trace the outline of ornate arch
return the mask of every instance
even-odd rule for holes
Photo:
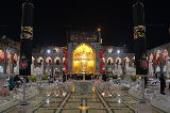
[[[72,55],[72,73],[78,73],[76,74],[85,73],[95,73],[96,69],[96,54],[92,47],[89,45],[85,43],[82,43],[80,44],[73,50]]]

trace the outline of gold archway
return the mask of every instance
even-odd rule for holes
[[[72,73],[82,74],[84,73],[88,74],[91,73],[95,73],[96,67],[96,55],[94,51],[91,46],[87,45],[89,44],[81,43],[83,44],[78,45],[75,49],[72,54]]]

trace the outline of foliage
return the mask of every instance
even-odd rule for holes
[[[45,74],[42,78],[42,80],[48,80],[48,74]]]
[[[32,75],[28,77],[29,81],[36,82],[36,80],[37,80],[35,75]]]
[[[130,77],[132,81],[136,81],[138,78],[138,76],[136,75],[131,75]]]

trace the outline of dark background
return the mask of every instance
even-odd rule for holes
[[[34,12],[34,46],[54,45],[61,46],[66,46],[67,41],[66,34],[72,29],[87,29],[93,31],[95,31],[97,27],[101,27],[103,40],[103,45],[107,45],[120,46],[126,45],[131,51],[133,47],[133,42],[132,33],[133,29],[132,16],[132,5],[136,0],[103,0],[102,2],[93,0],[34,0],[33,2],[35,7]],[[170,36],[168,31],[170,23],[170,2],[165,0],[161,1],[155,0],[143,0],[145,7],[146,22],[147,30],[147,46],[149,49],[160,45],[166,43],[170,41]],[[21,8],[22,0],[1,0],[0,11],[0,31],[1,37],[4,33],[10,38],[16,40],[20,40],[20,34],[21,12]]]

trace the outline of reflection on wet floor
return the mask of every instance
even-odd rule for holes
[[[62,99],[61,97],[59,98],[53,97],[49,98],[48,102],[44,102],[38,109],[33,112],[36,113],[57,113],[58,109],[60,108],[61,110],[60,111],[59,113],[108,113],[108,109],[104,105],[102,101],[99,97],[100,93],[95,93],[91,91],[90,93],[88,90],[88,94],[80,92],[78,94],[75,90],[75,93],[71,93],[65,104],[64,105],[61,109],[60,107],[60,105],[64,99],[64,96]],[[105,97],[104,99],[107,104],[113,113],[135,113],[135,109],[137,101],[133,98],[129,96],[125,95],[123,96],[122,94],[122,101],[124,101],[124,103],[118,103],[117,98],[118,97]],[[85,87],[87,88],[86,91],[88,88],[87,84]],[[80,83],[79,85],[81,86]],[[79,89],[81,88],[76,88]],[[103,98],[102,95],[101,97]],[[83,84],[84,86],[84,83]],[[130,106],[132,107],[129,107]]]
[[[111,95],[107,96],[102,96],[102,91],[92,89],[94,88],[91,81],[91,83],[84,84],[86,83],[80,84],[82,83],[77,83],[75,84],[79,86],[74,86],[74,91],[67,91],[67,93],[66,94],[62,93],[61,95],[56,94],[55,88],[51,88],[52,93],[50,95],[46,95],[47,90],[43,89],[39,95],[29,100],[30,106],[33,112],[34,113],[160,113],[155,111],[149,112],[137,112],[139,104],[139,100],[129,95],[127,90],[122,90],[118,93],[116,90],[111,92]],[[2,113],[18,113],[18,108],[21,106],[17,105],[19,106],[14,106]],[[86,84],[90,84],[91,85],[88,85]]]
[[[102,113],[107,113],[106,110],[103,105],[98,98],[94,95],[93,94],[89,95],[81,95],[71,94],[70,98],[67,101],[61,111],[61,113],[80,113],[82,110],[82,99],[86,100],[85,101],[85,104],[87,108],[86,110],[88,110],[85,112],[90,113],[97,113],[95,112]],[[60,98],[50,98],[50,102],[49,103],[45,103],[41,105],[38,109],[33,112],[35,113],[55,113],[59,107],[60,103],[61,105],[62,99]]]
[[[101,102],[97,96],[93,94],[85,95],[80,95],[72,94],[70,98],[69,97],[68,101],[64,107],[62,111],[62,113],[73,113],[72,109],[73,110],[75,110],[79,113],[82,111],[85,111],[85,113],[107,113],[106,110]],[[84,101],[84,106],[83,104]]]
[[[136,105],[137,105],[137,101],[133,98],[128,95],[121,95],[121,97],[118,96],[114,98],[113,97],[109,97],[105,98],[105,99],[109,106],[111,110],[115,113],[135,113]]]

